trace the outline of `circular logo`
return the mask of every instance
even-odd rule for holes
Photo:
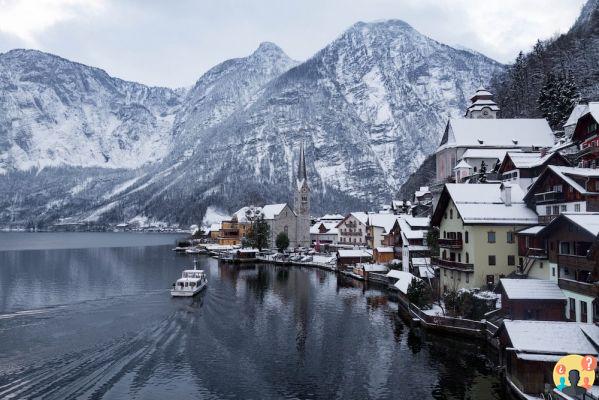
[[[592,356],[573,355],[569,355],[561,358],[556,364],[553,371],[553,380],[556,388],[565,392],[576,390],[587,390],[593,385],[595,378],[595,369],[597,366],[597,358]]]

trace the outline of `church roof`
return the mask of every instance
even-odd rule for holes
[[[462,119],[452,118],[448,122],[441,144],[437,151],[447,148],[459,147],[476,148],[507,148],[550,147],[554,145],[554,137],[551,129],[545,119]]]

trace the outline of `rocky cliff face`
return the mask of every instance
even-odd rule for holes
[[[503,66],[477,53],[452,48],[424,36],[400,20],[371,23],[357,23],[312,58],[301,64],[289,59],[275,44],[264,43],[249,57],[225,61],[202,76],[193,88],[183,91],[147,87],[109,77],[104,72],[38,52],[14,51],[0,56],[0,83],[9,90],[0,96],[0,160],[4,174],[0,179],[0,189],[12,189],[13,195],[0,197],[0,204],[6,207],[0,214],[0,222],[23,223],[33,211],[44,224],[66,217],[68,221],[121,221],[140,216],[185,223],[201,220],[201,215],[210,204],[231,210],[245,203],[289,200],[299,142],[305,142],[314,211],[362,209],[390,200],[399,187],[436,146],[447,116],[462,114],[470,94]],[[76,192],[60,200],[40,183],[44,181],[62,182],[63,192]],[[54,166],[38,173],[37,166]],[[32,205],[31,193],[37,193]]]

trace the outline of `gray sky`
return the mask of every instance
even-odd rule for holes
[[[510,62],[520,49],[529,49],[538,37],[542,39],[567,30],[577,17],[585,0],[507,0],[482,2],[471,0],[176,0],[0,0],[0,53],[15,48],[34,48],[56,54],[72,60],[102,68],[114,76],[153,85],[176,87],[191,85],[208,69],[224,60],[249,54],[264,40],[278,44],[291,58],[304,61],[356,22],[394,18],[404,20],[421,32],[439,41],[452,45],[458,44],[481,52],[501,62]]]

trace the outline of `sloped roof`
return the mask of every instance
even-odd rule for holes
[[[453,168],[455,170],[463,168],[471,169],[474,168],[463,159]]]
[[[402,218],[413,228],[419,227],[423,228],[431,226],[430,225],[430,217],[415,217],[408,215],[407,215]]]
[[[470,148],[485,147],[514,148],[531,147],[550,147],[554,145],[554,135],[545,119],[450,119],[448,123],[444,137],[438,151],[448,147],[466,147]]]
[[[351,212],[353,213],[349,213],[361,222],[361,223],[366,224],[368,220],[368,214],[364,212]]]
[[[368,214],[368,224],[372,226],[381,227],[385,230],[386,233],[389,233],[393,227],[398,217],[397,215],[385,213],[379,213],[375,214]]]
[[[376,248],[377,252],[382,253],[392,253],[394,252],[394,248],[392,247],[386,246],[384,247],[378,247]]]
[[[511,185],[511,205],[506,205],[501,198],[501,190],[502,184],[446,184],[441,196],[449,196],[455,204],[460,216],[466,224],[499,224],[536,225],[538,222],[538,216],[533,210],[529,209],[523,201],[523,192],[519,185]],[[435,221],[439,222],[447,203],[440,200],[434,215]]]
[[[595,237],[599,237],[599,213],[590,213],[592,212],[580,213],[567,212],[561,214],[553,220],[549,224],[539,231],[540,234],[544,234],[550,231],[555,226],[565,219],[577,225],[586,231],[590,234]]]
[[[504,320],[503,327],[507,332],[513,348],[521,352],[559,354],[574,354],[597,355],[598,353],[593,343],[593,337],[599,336],[599,328],[595,325],[570,322],[542,321],[518,320]]]
[[[507,296],[511,300],[566,300],[566,298],[556,282],[539,279],[512,279],[502,278],[500,280],[500,284],[503,288]]]
[[[502,160],[505,156],[505,154],[510,150],[506,149],[492,149],[475,148],[466,150],[464,154],[462,155],[462,159],[470,159],[474,158],[481,159],[495,159]],[[516,149],[512,151],[520,151]]]
[[[537,225],[527,228],[523,229],[519,231],[518,230],[518,234],[529,235],[535,235],[541,231],[545,226],[543,225]]]
[[[550,158],[555,154],[553,153],[548,153],[542,156],[540,152],[511,152],[511,151],[507,153],[512,161],[512,162],[516,168],[531,168],[536,167],[542,165]]]
[[[583,178],[592,177],[599,177],[599,169],[584,168],[548,165],[547,167],[529,189],[525,197],[525,200],[534,195],[536,187],[541,184],[545,175],[553,172],[564,181],[573,187],[577,191],[582,194],[597,193],[588,191],[582,186],[575,181],[572,177],[579,177]]]
[[[588,111],[588,105],[586,104],[579,104],[574,107],[568,119],[564,125],[564,127],[574,125],[578,124],[577,123],[579,118]]]
[[[322,221],[329,220],[335,221],[339,221],[343,220],[344,216],[339,214],[327,214],[322,217],[321,218]]]
[[[386,276],[392,278],[397,279],[397,281],[394,285],[394,287],[404,294],[407,294],[407,290],[409,285],[413,279],[419,280],[421,279],[417,277],[408,272],[404,271],[396,270],[390,270]]]
[[[267,219],[274,219],[275,217],[276,216],[280,214],[287,205],[286,203],[281,203],[283,204],[272,204],[266,205],[262,207],[262,211],[264,214],[264,218]]]
[[[337,252],[340,258],[354,258],[359,257],[368,258],[372,256],[372,254],[369,250],[363,249],[350,249],[346,250],[340,249]]]

